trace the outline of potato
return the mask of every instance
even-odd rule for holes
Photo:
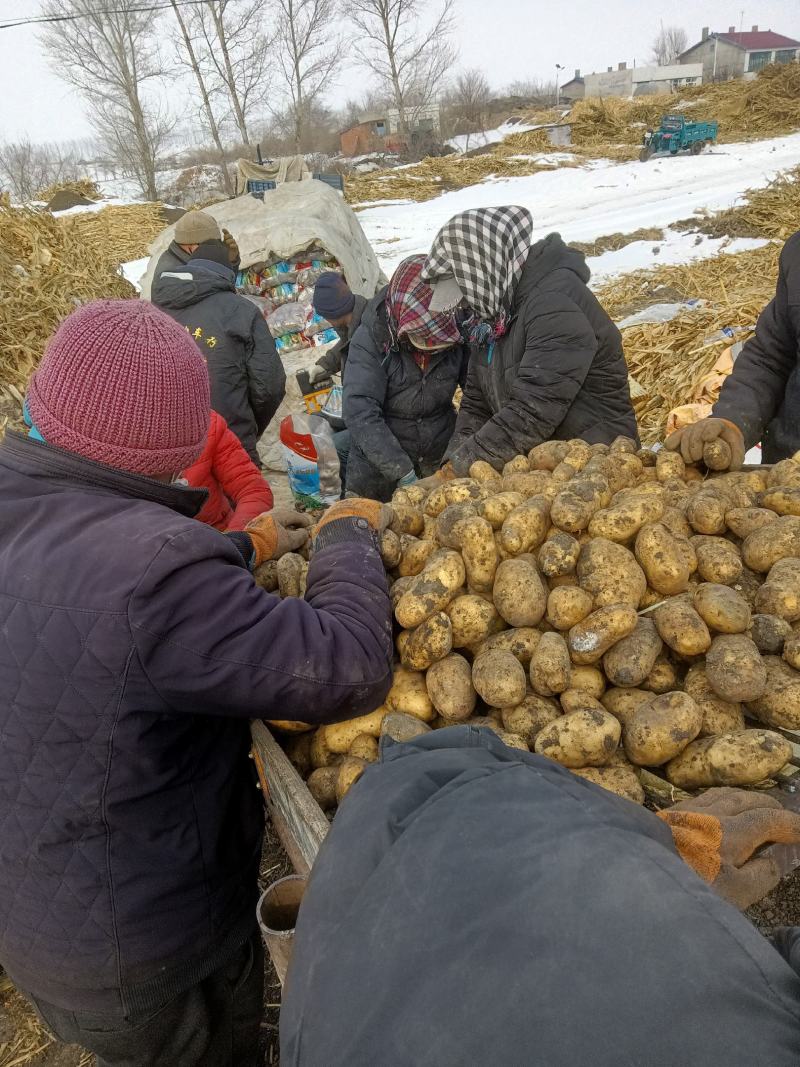
[[[793,486],[775,486],[762,493],[759,499],[760,506],[780,515],[800,516],[800,484]]]
[[[538,550],[538,564],[542,574],[549,578],[561,577],[574,574],[581,549],[580,543],[571,535],[561,531],[556,531],[554,535],[549,535],[547,539]]]
[[[434,489],[427,497],[424,504],[424,513],[435,518],[449,505],[482,499],[484,492],[480,487],[478,483],[469,478],[462,478],[448,481]]]
[[[629,718],[623,729],[623,743],[627,757],[634,765],[651,767],[663,765],[675,757],[699,734],[702,724],[702,713],[693,698],[686,693],[677,691],[656,696],[646,703],[641,704]]]
[[[462,722],[473,713],[477,697],[472,684],[472,668],[464,657],[454,652],[430,666],[425,679],[428,694],[433,705],[440,716],[450,722]]]
[[[637,444],[632,438],[622,435],[618,435],[614,440],[609,447],[609,452],[613,454],[618,453],[627,453],[637,455],[639,451]]]
[[[653,613],[653,618],[660,637],[669,648],[683,656],[695,656],[705,652],[711,647],[711,636],[706,624],[688,600],[682,597],[672,599],[657,607]]]
[[[487,462],[483,460],[477,460],[471,465],[468,472],[470,478],[479,483],[495,481],[499,476],[497,471]]]
[[[789,636],[784,645],[783,652],[783,658],[787,664],[795,670],[800,672],[800,631],[795,631]]]
[[[512,707],[521,703],[525,696],[527,687],[524,668],[512,653],[502,650],[489,650],[478,656],[473,664],[472,673],[473,686],[478,694],[490,707],[499,708]]]
[[[603,672],[596,667],[587,665],[573,665],[571,671],[570,684],[572,688],[587,692],[599,700],[606,688],[606,680]]]
[[[584,619],[593,609],[593,598],[589,593],[577,586],[561,586],[551,591],[548,597],[546,614],[547,620],[555,629],[563,631],[568,630]]]
[[[705,583],[698,586],[693,597],[694,608],[709,628],[723,634],[731,634],[744,633],[750,624],[751,616],[750,608],[742,596],[730,587],[716,583]]]
[[[634,630],[627,636],[619,640],[603,657],[603,666],[606,676],[611,684],[616,687],[639,687],[647,680],[663,647],[662,641],[652,620],[646,617],[637,618]]]
[[[502,526],[500,536],[502,547],[511,555],[517,555],[528,552],[539,547],[545,539],[549,526],[550,503],[543,496],[534,496],[509,513]]]
[[[530,678],[533,689],[538,694],[544,696],[553,696],[564,691],[570,687],[571,664],[568,647],[563,637],[557,633],[550,632],[543,634],[531,659],[530,666]]]
[[[747,567],[759,573],[767,573],[779,559],[800,556],[800,518],[793,516],[782,516],[775,522],[754,531],[745,538],[742,547],[742,557]]]
[[[368,766],[367,762],[354,756],[347,756],[339,767],[336,785],[336,802],[340,805],[352,787],[360,778]]]
[[[792,633],[792,627],[786,620],[776,616],[761,614],[754,614],[748,629],[748,634],[754,642],[761,653],[765,655],[780,655],[783,651],[787,639]]]
[[[394,609],[402,596],[408,591],[412,583],[412,577],[402,577],[393,582],[389,591],[391,602]]]
[[[415,538],[409,535],[403,535],[400,539],[400,559],[397,566],[398,574],[402,577],[413,577],[420,574],[432,553],[438,548],[433,540]]]
[[[571,688],[560,694],[559,699],[562,709],[565,714],[569,714],[578,711],[598,710],[605,711],[604,707],[597,698],[587,691],[574,688]]]
[[[474,594],[459,595],[447,605],[445,611],[451,622],[452,648],[465,648],[478,644],[504,626],[503,621],[493,604],[482,597]]]
[[[569,446],[567,442],[559,441],[548,441],[534,447],[528,454],[529,465],[532,470],[540,470],[553,471],[569,452]]]
[[[380,536],[380,552],[382,561],[387,570],[391,570],[398,566],[401,558],[401,545],[400,538],[392,529],[385,529]]]
[[[312,768],[310,749],[313,738],[313,733],[306,733],[294,736],[288,739],[285,747],[286,755],[304,779],[311,772]]]
[[[278,559],[276,568],[279,594],[281,598],[293,597],[303,598],[305,594],[306,580],[308,564],[299,554],[291,552],[284,555]]]
[[[520,736],[501,729],[495,731],[497,735],[507,747],[528,752],[529,750],[528,746],[524,739]]]
[[[295,734],[298,733],[306,733],[315,729],[315,725],[296,720],[266,720],[270,727],[283,733]]]
[[[643,526],[636,537],[635,548],[636,558],[643,570],[651,587],[661,594],[669,596],[683,592],[688,586],[690,567],[686,554],[678,538],[662,523],[648,523]]]
[[[549,501],[555,494],[555,485],[552,475],[546,472],[536,471],[526,472],[517,472],[504,476],[501,483],[501,491],[520,493],[526,500],[535,496],[544,495]]]
[[[477,656],[482,652],[491,649],[497,649],[511,652],[527,670],[529,664],[542,635],[538,630],[528,627],[519,627],[506,630],[490,636],[478,646],[475,652]]]
[[[800,619],[800,559],[786,558],[775,563],[769,572],[766,581],[757,592],[755,600],[756,611],[763,614],[775,615],[791,623]]]
[[[337,802],[336,788],[339,772],[338,766],[316,768],[309,776],[306,784],[312,796],[323,811],[329,810],[335,807]]]
[[[447,506],[438,516],[435,521],[436,536],[435,540],[439,546],[454,549],[461,549],[460,536],[455,532],[461,521],[478,516],[474,501],[468,501]]]
[[[424,519],[422,509],[396,503],[392,505],[393,518],[389,528],[398,536],[405,534],[415,536],[420,535],[424,528]]]
[[[423,623],[411,633],[401,652],[401,661],[403,666],[412,670],[423,671],[449,654],[453,646],[451,619],[443,612],[437,612]]]
[[[619,722],[607,712],[594,710],[576,712],[558,718],[540,732],[535,741],[535,750],[538,754],[546,756],[565,766],[579,768],[606,765],[619,745],[621,730]]]
[[[561,717],[561,710],[553,700],[529,692],[520,704],[502,710],[502,722],[505,730],[522,738],[530,748],[538,735],[549,723]]]
[[[379,747],[376,738],[369,734],[364,733],[357,736],[352,743],[348,751],[348,755],[363,759],[366,763],[377,762],[379,754]]]
[[[618,641],[632,633],[637,625],[637,614],[634,608],[626,604],[612,604],[595,610],[582,621],[569,630],[568,643],[571,659],[578,664],[592,664],[598,662],[607,651]]]
[[[525,499],[520,493],[508,492],[501,492],[485,499],[478,504],[477,513],[489,522],[494,530],[500,530],[505,520],[512,511],[523,504]]]
[[[506,462],[502,469],[502,476],[517,473],[526,473],[530,471],[530,466],[527,457],[523,455],[518,455]]]
[[[551,510],[551,519],[554,525],[567,533],[576,534],[587,529],[593,517],[603,505],[603,494],[602,487],[587,479],[577,479],[561,489],[554,499]]]
[[[665,506],[660,522],[665,526],[678,538],[688,540],[691,536],[693,532],[684,514],[679,508],[672,506]]]
[[[397,742],[409,741],[422,734],[430,732],[431,727],[413,715],[397,712],[389,712],[384,718],[381,729],[381,737],[387,736]]]
[[[727,701],[718,696],[713,689],[707,677],[704,664],[693,664],[687,673],[684,683],[684,689],[693,698],[704,716],[699,736],[709,736],[742,730],[746,727],[741,703]]]
[[[277,560],[269,560],[255,568],[253,575],[254,580],[257,585],[269,592],[274,592],[278,590]]]
[[[678,688],[678,674],[675,666],[666,655],[662,654],[657,657],[650,673],[645,681],[641,683],[641,688],[659,694],[669,692]]]
[[[395,490],[392,497],[392,505],[398,505],[419,508],[424,504],[426,499],[430,491],[417,484],[413,484]]]
[[[720,438],[705,442],[703,449],[703,461],[707,468],[712,471],[724,471],[729,468],[732,460],[732,451],[729,444]]]
[[[657,453],[648,447],[644,447],[637,450],[636,454],[646,469],[649,468],[655,469],[657,458]]]
[[[643,804],[645,800],[645,792],[635,772],[632,768],[612,766],[573,768],[573,773],[586,780],[605,789],[610,792],[638,804]]]
[[[312,739],[309,750],[309,757],[311,765],[314,769],[330,766],[337,764],[341,761],[341,756],[331,751],[326,742],[325,735],[325,727],[321,727],[312,735]],[[347,747],[343,750],[346,752],[349,747],[349,741]]]
[[[686,467],[684,460],[679,453],[667,451],[662,449],[656,455],[656,461],[655,465],[657,478],[659,482],[666,482],[672,479],[683,479],[685,475]]]
[[[776,521],[777,517],[775,513],[765,508],[757,507],[748,507],[730,509],[725,514],[725,521],[729,530],[736,536],[742,539],[764,526]]]
[[[705,582],[728,585],[737,580],[741,574],[743,567],[742,560],[736,547],[729,541],[720,537],[696,536],[690,540],[696,555],[698,573]]]
[[[640,705],[649,703],[653,698],[653,693],[635,688],[628,689],[616,688],[611,688],[604,693],[600,700],[605,709],[621,722],[623,728]]]
[[[725,495],[709,487],[698,490],[688,501],[686,507],[686,516],[694,531],[698,534],[713,536],[724,534],[726,527],[726,512],[729,508],[729,501]]]
[[[647,580],[633,553],[624,547],[606,539],[598,538],[583,546],[577,562],[577,573],[580,586],[593,595],[595,608],[614,603],[625,603],[637,608],[641,602],[647,589]]]
[[[764,656],[763,661],[767,671],[767,684],[764,694],[759,698],[747,703],[747,712],[761,722],[782,729],[800,729],[800,672],[793,670],[789,663],[775,656]]]
[[[667,765],[666,774],[669,781],[677,787],[690,790],[718,786],[746,786],[755,785],[776,774],[789,760],[792,754],[791,744],[779,734],[771,731],[752,729],[693,741],[681,754]]]
[[[379,736],[383,718],[387,711],[387,706],[382,706],[371,713],[338,723],[329,724],[320,728],[324,745],[331,753],[347,753],[354,739],[362,733],[366,733],[374,737]]]
[[[767,682],[767,672],[756,645],[744,634],[724,635],[715,637],[706,655],[705,668],[709,683],[716,694],[729,702],[747,702],[756,700],[764,694]]]
[[[443,549],[431,554],[422,572],[413,579],[407,591],[402,595],[395,608],[395,615],[402,628],[414,629],[436,612],[444,609],[464,583],[466,575],[465,568],[460,554],[451,550]]]
[[[755,599],[764,577],[744,566],[740,576],[735,582],[731,583],[731,587],[744,598],[752,610],[754,609]]]
[[[457,523],[455,534],[460,541],[462,558],[466,569],[466,576],[469,587],[478,591],[491,591],[497,566],[500,561],[492,527],[487,520],[477,516]]]
[[[386,698],[386,709],[413,715],[425,722],[430,722],[435,716],[434,708],[427,691],[424,675],[401,666],[395,669],[392,686]]]
[[[494,583],[493,596],[494,604],[501,617],[512,627],[531,627],[539,623],[544,615],[547,604],[547,593],[539,575],[533,557],[504,560],[497,568]]]
[[[800,486],[800,454],[796,453],[793,457],[776,463],[769,472],[767,485],[770,487],[779,486]]]
[[[591,536],[607,539],[620,544],[633,540],[641,528],[647,523],[659,522],[664,509],[664,502],[656,496],[640,492],[619,503],[615,501],[610,508],[599,510],[590,521],[588,529]]]

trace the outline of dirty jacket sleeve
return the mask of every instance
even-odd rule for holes
[[[233,503],[233,513],[227,525],[227,530],[242,530],[250,520],[273,507],[273,496],[270,486],[253,462],[238,439],[226,425],[212,457],[212,473],[225,495]]]
[[[275,414],[285,394],[285,371],[276,350],[274,341],[264,320],[257,310],[253,309],[251,323],[245,341],[249,400],[255,417],[258,437],[262,434]]]
[[[472,438],[490,418],[492,414],[483,394],[480,381],[480,376],[476,361],[481,358],[481,354],[476,354],[475,359],[471,361],[467,358],[462,366],[462,396],[457,416],[455,431],[447,450],[445,458],[450,459],[452,455],[459,451],[460,447]]]
[[[788,244],[781,253],[776,295],[759,317],[755,334],[745,345],[735,363],[733,371],[723,384],[719,399],[713,408],[713,415],[733,422],[742,430],[747,449],[757,444],[782,403],[788,380],[797,363],[798,338],[792,324],[788,295],[790,270],[800,274],[800,260],[796,243],[791,250]],[[800,288],[800,278],[794,278],[794,288]],[[787,251],[798,261],[795,267]]]
[[[597,339],[586,316],[569,298],[558,294],[552,294],[536,304],[526,324],[525,348],[505,404],[469,436],[461,432],[475,424],[482,410],[470,381],[479,373],[475,360],[488,358],[482,352],[473,360],[465,394],[470,396],[463,422],[460,416],[456,431],[459,440],[448,457],[458,474],[465,474],[474,460],[483,459],[499,470],[510,459],[549,439],[564,419],[588,373],[597,350]]]
[[[373,466],[389,481],[396,481],[414,469],[414,464],[384,419],[384,408],[388,381],[380,353],[367,346],[373,341],[370,333],[362,326],[350,344],[343,389],[343,417],[352,438]]]
[[[294,719],[318,723],[342,720],[366,713],[380,706],[391,684],[391,612],[386,578],[374,535],[351,518],[332,523],[320,533],[309,570],[306,597],[281,599],[257,586],[228,538],[206,526],[173,536],[161,549],[144,574],[130,600],[129,619],[136,652],[150,684],[175,713]]]

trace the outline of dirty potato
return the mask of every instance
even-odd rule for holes
[[[611,684],[616,687],[640,687],[647,680],[663,647],[663,643],[652,620],[646,617],[642,617],[637,620],[634,631],[618,641],[603,657],[603,666],[606,676]]]
[[[633,553],[623,546],[602,538],[597,538],[584,545],[581,549],[576,570],[580,586],[593,595],[595,607],[600,607],[615,603],[625,603],[638,608],[647,591],[647,580]]]
[[[705,667],[707,679],[715,693],[723,699],[734,703],[755,701],[764,694],[767,683],[767,670],[755,644],[744,634],[724,634],[714,638],[706,654]]]
[[[491,650],[483,653],[474,660],[472,671],[473,686],[480,697],[489,706],[495,708],[513,707],[521,703],[526,695],[527,686],[524,668],[512,653],[502,650]]]
[[[698,586],[693,597],[693,607],[710,629],[723,634],[735,634],[745,632],[750,625],[751,615],[749,606],[743,597],[733,589],[728,586],[716,583],[705,583]]]
[[[617,718],[599,709],[575,712],[556,719],[539,733],[535,741],[535,750],[538,754],[546,756],[567,767],[579,768],[606,765],[616,750],[620,740],[621,728]]]
[[[663,523],[647,523],[640,529],[635,542],[635,555],[646,576],[651,587],[659,593],[668,596],[675,595],[687,589],[690,573],[689,560],[678,539]]]
[[[443,549],[431,554],[422,572],[412,580],[407,590],[400,598],[395,609],[395,615],[401,626],[407,629],[414,629],[432,615],[444,609],[464,583],[466,575],[464,564],[460,554],[451,550]]]
[[[553,700],[529,692],[520,704],[502,710],[502,719],[504,730],[523,738],[528,746],[532,747],[538,734],[548,725],[555,720],[561,717],[561,710]]]
[[[464,657],[456,653],[452,653],[432,665],[426,674],[426,683],[428,694],[434,707],[440,716],[450,722],[457,723],[468,719],[474,710],[477,696],[472,684],[472,668]]]
[[[702,725],[702,714],[693,698],[686,693],[678,691],[657,696],[637,707],[623,728],[623,743],[627,757],[634,765],[650,767],[662,765],[670,761],[698,736]]]
[[[506,560],[500,563],[496,570],[493,593],[494,604],[501,617],[512,627],[531,627],[537,625],[543,617],[547,606],[547,593],[540,577],[533,556]]]
[[[598,662],[609,649],[619,641],[633,632],[636,626],[638,617],[635,609],[628,604],[612,604],[595,610],[579,623],[569,630],[568,643],[571,658],[577,664],[592,664]]]
[[[411,632],[401,652],[401,661],[404,667],[417,671],[425,671],[433,664],[447,656],[453,647],[452,628],[450,619],[445,612],[437,612]]]
[[[779,734],[771,731],[753,729],[695,740],[667,765],[666,774],[669,781],[679,788],[690,790],[720,786],[741,787],[755,785],[773,776],[788,762],[792,754],[791,744]]]
[[[571,663],[568,647],[564,639],[560,634],[549,632],[543,634],[531,659],[530,666],[530,678],[532,687],[537,694],[549,697],[559,694],[570,687]]]
[[[591,594],[577,586],[562,586],[552,590],[547,599],[546,617],[551,626],[560,631],[567,631],[589,615],[593,607],[593,599]]]
[[[706,652],[711,645],[711,636],[706,624],[688,600],[682,596],[668,601],[656,608],[653,613],[653,618],[660,637],[669,648],[683,656],[695,656]]]

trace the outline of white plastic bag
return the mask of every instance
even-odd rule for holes
[[[287,416],[280,424],[280,438],[286,460],[289,485],[296,502],[308,510],[317,510],[332,504],[341,497],[341,485],[339,471],[339,458],[334,445],[331,427],[325,419],[317,415],[301,413]]]

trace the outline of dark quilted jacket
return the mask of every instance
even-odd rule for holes
[[[448,457],[458,474],[465,474],[474,460],[483,459],[499,470],[510,459],[549,439],[581,438],[590,443],[610,443],[618,434],[638,438],[635,415],[629,397],[628,376],[620,333],[586,284],[591,276],[582,253],[567,247],[556,233],[532,246],[514,295],[508,332],[496,343],[473,354]]]
[[[309,572],[307,598],[282,601],[256,586],[229,538],[192,518],[204,495],[113,470],[11,433],[0,447],[0,829],[0,963],[23,990],[66,1009],[105,1012],[146,1012],[223,964],[252,930],[263,808],[248,761],[250,717],[329,721],[367,712],[380,704],[390,685],[390,612],[385,575],[372,535],[354,520],[335,522],[321,534]]]

